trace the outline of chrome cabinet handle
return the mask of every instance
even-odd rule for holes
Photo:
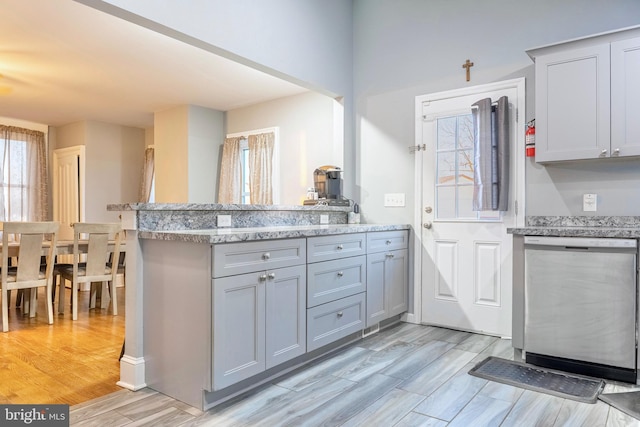
[[[607,154],[608,149],[607,151],[607,149],[603,149],[600,154],[601,158],[602,156],[606,156]]]
[[[344,273],[341,271],[340,270],[337,274],[338,277],[343,277]]]
[[[269,260],[271,256],[270,253],[267,252],[263,254],[262,257],[263,260]]]
[[[337,313],[337,317],[339,318],[343,317],[343,312],[341,311]]]
[[[619,156],[620,152],[620,150],[621,149],[617,148],[613,150],[612,156]]]
[[[268,278],[272,280],[275,279],[276,276],[275,273],[270,273],[266,276],[268,276]]]
[[[258,278],[260,282],[261,281],[262,282],[267,280],[267,276],[266,274],[262,274],[264,275],[260,275]]]
[[[336,249],[338,250],[342,250],[343,249],[343,245],[341,244],[339,245],[338,245]]]
[[[394,254],[390,253],[389,253],[385,255],[387,256],[385,257],[390,258],[394,258]]]

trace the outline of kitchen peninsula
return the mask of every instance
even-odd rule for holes
[[[362,338],[363,334],[395,321],[408,309],[410,225],[347,224],[348,207],[316,206],[283,206],[175,204],[109,205],[108,210],[120,212],[123,226],[127,231],[127,288],[126,351],[121,363],[121,385],[134,390],[147,386],[202,409],[206,409],[338,348]]]

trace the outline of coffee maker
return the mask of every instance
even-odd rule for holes
[[[304,204],[311,204],[324,203],[333,206],[349,206],[349,201],[342,196],[343,182],[341,174],[342,170],[337,166],[325,165],[317,168],[314,172],[314,186],[318,196],[318,200],[305,200]]]

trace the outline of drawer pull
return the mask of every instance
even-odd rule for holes
[[[276,276],[275,273],[269,273],[268,276],[268,278],[272,280],[275,279]]]
[[[337,313],[337,317],[339,318],[343,317],[343,312],[341,311]]]
[[[340,270],[337,274],[338,277],[343,277],[344,273],[341,271]]]
[[[260,282],[261,281],[262,282],[267,280],[267,276],[266,274],[262,274],[264,275],[260,275],[258,278]]]
[[[386,245],[390,245],[392,243],[391,240],[386,240],[385,244],[386,242]]]
[[[269,252],[267,252],[263,254],[262,257],[263,260],[269,260],[271,256]]]
[[[343,245],[338,245],[336,249],[338,250],[342,250],[343,249]]]

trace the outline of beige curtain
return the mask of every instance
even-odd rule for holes
[[[272,162],[275,136],[274,133],[265,133],[261,134],[248,136],[249,156],[250,180],[250,192],[251,204],[273,204],[272,179]]]
[[[240,152],[240,142],[242,138],[228,138],[224,141],[220,175],[218,198],[218,203],[227,204],[237,204],[241,203],[241,175]]]
[[[0,221],[44,221],[48,218],[47,199],[48,188],[46,146],[45,137],[43,132],[16,127],[0,125],[0,144],[2,144],[0,155],[0,180],[5,191],[0,191]],[[5,198],[5,193],[9,195],[8,199]]]
[[[139,202],[144,203],[148,203],[150,199],[151,192],[154,175],[154,147],[148,147],[145,151],[141,182],[139,194]]]

